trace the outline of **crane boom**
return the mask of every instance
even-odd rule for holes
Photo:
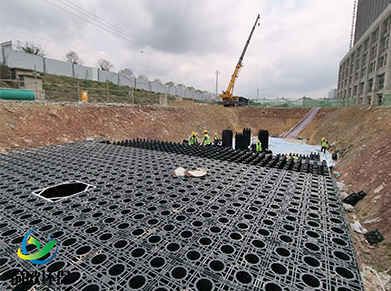
[[[236,99],[233,95],[233,91],[236,79],[237,79],[239,72],[239,71],[242,66],[242,62],[247,49],[254,31],[256,26],[256,25],[260,19],[260,15],[258,13],[256,20],[248,38],[245,45],[238,62],[235,68],[234,72],[231,77],[231,79],[228,86],[226,91],[222,91],[224,92],[219,96],[222,98],[224,106],[233,106],[237,100],[237,96]]]

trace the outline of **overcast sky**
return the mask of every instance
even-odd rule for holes
[[[243,67],[236,82],[234,94],[251,98],[298,98],[305,96],[316,98],[324,97],[337,83],[339,61],[348,53],[353,7],[353,0],[196,0],[105,0],[0,0],[0,41],[33,41],[41,45],[47,57],[62,60],[69,51],[75,51],[87,66],[95,67],[98,60],[103,57],[113,63],[115,72],[125,68],[131,69],[135,75],[148,75],[150,80],[159,79],[164,83],[170,81],[210,92],[216,91],[216,71],[218,71],[218,94],[227,87],[258,13],[261,17],[260,24],[256,28],[243,61]]]

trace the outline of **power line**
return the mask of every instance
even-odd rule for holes
[[[199,69],[206,70],[204,69],[212,70],[216,69],[205,65],[199,64],[190,60],[185,59],[166,51],[147,42],[137,37],[118,27],[107,21],[97,17],[93,14],[68,0],[55,0],[64,5],[69,8],[69,9],[65,8],[52,2],[48,0],[43,0],[46,2],[76,17],[95,26],[108,32],[122,39],[133,43],[141,47],[149,49],[157,53],[174,61],[190,65]],[[81,16],[74,12],[75,11],[81,14]],[[68,10],[71,9],[72,11]]]

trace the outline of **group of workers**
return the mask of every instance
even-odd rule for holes
[[[198,137],[198,133],[193,131],[190,136],[189,139],[189,144],[192,145],[198,145],[199,143]],[[204,137],[201,144],[204,145],[210,145],[212,144],[207,130],[204,130]],[[321,152],[326,153],[326,151],[329,145],[328,141],[323,137],[321,141]],[[262,143],[258,139],[255,145],[255,151],[258,152],[262,152]],[[213,145],[217,145],[220,143],[220,139],[218,137],[217,133],[214,133]]]
[[[189,144],[192,145],[198,145],[199,143],[198,137],[198,133],[193,131],[191,134],[191,136],[189,138]],[[212,144],[207,130],[204,130],[204,137],[201,144],[204,145],[210,145]],[[213,143],[214,145],[218,145],[220,141],[216,132],[214,135]]]

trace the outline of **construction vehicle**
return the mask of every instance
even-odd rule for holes
[[[239,71],[242,67],[242,62],[248,46],[253,33],[257,24],[257,22],[259,26],[260,15],[258,15],[255,22],[254,26],[252,28],[251,32],[243,50],[235,69],[228,86],[227,90],[222,92],[223,93],[219,96],[222,98],[223,105],[226,107],[232,106],[236,106],[240,105],[238,96],[233,96],[233,93],[235,82],[238,77]]]

